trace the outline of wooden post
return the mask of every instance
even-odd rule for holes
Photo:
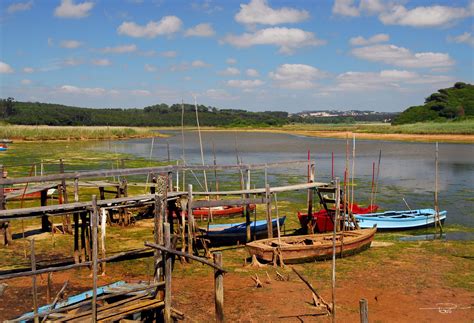
[[[224,322],[224,297],[223,272],[216,269],[214,273],[215,285],[215,303],[216,321],[220,323],[220,322]],[[222,252],[217,252],[213,254],[214,259],[214,263],[222,268]]]
[[[78,212],[73,214],[74,228],[74,260],[75,264],[80,262],[79,249],[79,216]],[[74,198],[75,202],[79,202],[79,189],[78,178],[74,178]]]
[[[4,185],[0,185],[0,210],[5,210],[6,204],[5,194],[4,189]],[[0,177],[2,178],[6,178],[5,173],[4,166],[2,165],[0,165],[0,173],[1,171]]]
[[[83,213],[80,213],[81,225],[81,231],[80,235],[81,235],[80,239],[81,239],[80,253],[81,261],[86,263],[88,254],[87,251],[87,246],[86,231],[87,233],[86,218],[87,214],[85,212],[81,212]]]
[[[335,196],[336,202],[336,209],[334,222],[333,237],[333,243],[332,250],[333,248],[332,261],[332,321],[335,322],[336,318],[336,306],[335,302],[336,298],[336,230],[337,230],[340,212],[340,186],[339,179],[337,176],[335,180],[336,192]]]
[[[368,303],[367,299],[362,298],[359,302],[360,310],[360,322],[363,323],[368,323]]]
[[[265,190],[266,189],[265,193],[266,209],[267,228],[268,232],[268,238],[273,238],[273,228],[272,224],[271,205],[271,201],[270,188],[269,184],[266,184]]]
[[[193,200],[192,192],[193,188],[192,184],[188,184],[188,200],[187,207],[188,227],[188,252],[189,254],[193,254],[193,248],[194,228],[194,219],[192,206]]]
[[[38,309],[37,288],[36,281],[36,277],[35,273],[32,277],[32,287],[33,299],[34,313],[35,315],[34,320],[35,322],[39,322],[38,313]],[[35,272],[36,270],[35,248],[35,240],[31,238],[30,243],[30,251],[31,263],[32,271]]]
[[[151,177],[151,180],[152,184],[150,186],[150,194],[155,194],[156,190],[156,188],[157,178],[155,174],[151,173],[150,172],[149,177]]]
[[[97,322],[97,283],[98,261],[98,255],[97,232],[97,224],[98,214],[97,199],[96,195],[92,195],[92,209],[91,218],[92,240],[92,268],[93,280],[92,309],[92,313],[91,318],[93,323]]]
[[[99,188],[99,198],[100,200],[104,200],[105,198],[105,187],[101,186]]]
[[[251,240],[251,229],[250,210],[250,206],[248,203],[245,207],[246,225],[246,242],[250,242]],[[251,186],[251,176],[250,169],[247,169],[246,172],[247,175],[246,190],[250,190]],[[250,194],[246,194],[245,196],[248,200],[250,198]]]
[[[165,306],[164,311],[164,323],[172,322],[171,315],[171,286],[172,264],[172,254],[164,252],[162,257],[165,257],[164,266],[165,289],[164,306]],[[164,237],[165,247],[171,249],[171,242],[170,223],[164,223]]]
[[[41,218],[41,224],[43,233],[44,232],[49,232],[51,231],[51,227],[48,216],[47,215],[43,215]],[[47,190],[45,189],[40,192],[40,205],[42,206],[46,206],[47,204]]]
[[[47,292],[46,301],[49,305],[51,302],[51,294],[52,276],[52,272],[49,272],[47,276]]]
[[[161,200],[158,195],[155,195],[154,214],[154,244],[161,244],[162,242],[161,230],[159,229],[160,223],[161,206]],[[161,279],[161,268],[158,266],[162,259],[161,254],[158,250],[154,250],[154,283],[158,283]]]
[[[63,217],[63,228],[64,232],[71,233],[72,231],[71,226],[70,215],[68,214]],[[63,199],[63,203],[66,204],[68,203],[68,196],[66,183],[65,179],[61,179],[61,191]],[[64,172],[64,166],[63,159],[60,159],[60,173],[63,174]]]
[[[308,214],[307,212],[308,220],[307,234],[312,234],[314,233],[313,229],[314,225],[313,212],[313,202],[314,188],[309,188],[307,194],[307,198]],[[313,162],[309,167],[309,174],[308,183],[312,183],[314,182],[315,170],[315,166]]]

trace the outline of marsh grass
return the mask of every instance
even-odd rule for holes
[[[14,140],[31,141],[71,140],[93,140],[116,139],[154,137],[162,136],[151,128],[129,127],[118,127],[96,126],[87,127],[81,126],[36,126],[14,125],[0,125],[0,138],[6,138]]]

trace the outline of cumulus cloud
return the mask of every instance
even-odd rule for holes
[[[201,68],[208,67],[211,65],[201,60],[194,60],[191,64],[192,67],[197,68]]]
[[[35,70],[31,67],[25,67],[24,69],[23,67],[23,72],[26,73],[33,73]]]
[[[214,35],[215,35],[215,31],[210,23],[202,23],[186,30],[185,35],[186,36],[206,37],[210,37]]]
[[[241,9],[235,16],[235,20],[240,23],[250,25],[260,24],[271,25],[276,25],[286,23],[295,23],[303,21],[309,18],[309,13],[305,10],[299,10],[285,7],[277,9],[274,9],[269,6],[266,0],[251,0],[249,4],[240,4]]]
[[[448,41],[458,43],[463,43],[467,44],[471,46],[474,46],[474,36],[469,32],[464,32],[463,34],[456,36],[448,36]]]
[[[93,65],[100,66],[110,66],[111,64],[111,62],[107,59],[94,59],[91,61]]]
[[[218,72],[219,75],[238,75],[240,74],[240,70],[234,67],[229,67],[224,70]]]
[[[359,6],[360,10],[366,12],[370,14],[379,13],[385,10],[387,8],[386,7],[382,0],[361,0]]]
[[[388,34],[379,33],[367,39],[361,36],[354,37],[350,39],[350,44],[355,46],[368,45],[383,42],[389,41],[390,38]]]
[[[354,4],[354,0],[335,0],[332,10],[333,13],[339,15],[355,17],[360,15],[359,9]]]
[[[175,51],[163,51],[165,52],[161,52],[161,56],[169,58],[173,58],[177,56],[177,52]]]
[[[131,44],[127,45],[122,45],[114,47],[106,47],[101,49],[100,51],[103,53],[127,53],[134,52],[137,50],[137,46],[134,44]]]
[[[257,70],[253,69],[247,69],[246,71],[246,75],[250,77],[259,77],[259,72]]]
[[[422,52],[418,53],[413,53],[409,50],[405,48],[392,45],[375,45],[371,46],[356,48],[352,49],[352,54],[357,57],[365,60],[384,63],[397,66],[413,68],[419,68],[442,67],[451,66],[455,63],[447,53]]]
[[[19,11],[26,11],[31,9],[33,4],[33,1],[29,1],[27,2],[20,2],[11,4],[7,9],[7,13],[12,14]]]
[[[147,72],[156,72],[157,70],[156,66],[149,64],[145,64],[144,66],[144,70]]]
[[[124,22],[117,28],[117,32],[122,35],[125,35],[139,38],[143,37],[148,38],[154,38],[158,36],[166,35],[170,35],[177,32],[181,29],[182,23],[181,19],[175,16],[165,16],[159,22],[151,21],[143,26],[139,25],[134,22]]]
[[[60,42],[60,47],[64,48],[73,49],[77,48],[83,45],[83,43],[79,41],[75,40],[65,40]]]
[[[258,79],[254,80],[231,80],[227,81],[227,85],[230,87],[243,88],[252,88],[261,86],[265,83],[264,82]]]
[[[83,95],[89,95],[96,96],[106,94],[107,91],[105,89],[97,87],[97,88],[86,88],[69,85],[64,85],[59,88],[60,92],[68,94]]]
[[[226,61],[227,64],[232,65],[236,64],[237,62],[238,61],[234,58],[228,58]]]
[[[336,77],[337,85],[336,91],[359,91],[381,89],[388,88],[397,89],[416,84],[431,84],[452,82],[453,81],[451,77],[442,75],[422,75],[415,72],[403,70],[383,70],[379,72],[355,72],[351,71],[343,73]]]
[[[444,26],[452,23],[457,20],[469,17],[471,14],[467,8],[443,6],[435,5],[436,6],[416,7],[412,9],[406,9],[403,5],[398,5],[393,7],[388,11],[381,14],[380,17],[381,22],[387,25],[399,25],[417,27],[435,27]]]
[[[1,61],[0,62],[0,74],[2,74],[13,73],[14,71],[12,67],[6,63]]]
[[[241,48],[250,47],[256,45],[274,45],[279,47],[279,52],[285,54],[292,54],[295,49],[308,46],[317,46],[325,44],[326,42],[315,37],[314,33],[295,28],[277,27],[263,29],[252,33],[245,33],[241,35],[229,35],[224,38],[223,42],[228,43],[236,47]]]
[[[315,80],[326,77],[327,73],[323,72],[320,70],[312,66],[303,64],[283,64],[278,67],[276,71],[269,73],[269,77],[273,80],[278,87],[290,89],[307,89],[316,86]]]
[[[94,2],[85,2],[76,4],[71,0],[61,0],[60,6],[56,7],[54,13],[55,17],[65,18],[69,18],[78,19],[83,18],[89,16],[91,10],[94,6]]]

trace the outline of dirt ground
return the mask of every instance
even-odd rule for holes
[[[338,322],[357,322],[359,318],[359,300],[365,297],[369,302],[369,322],[472,322],[474,318],[474,293],[464,288],[449,287],[442,274],[452,269],[452,264],[436,257],[427,260],[424,253],[417,255],[408,252],[394,260],[386,260],[385,265],[375,267],[371,264],[363,265],[364,259],[359,255],[342,260],[345,264],[355,261],[358,265],[347,271],[344,265],[338,265],[336,296],[336,317]],[[308,289],[289,268],[275,268],[271,266],[257,269],[238,265],[233,267],[224,277],[225,297],[225,317],[228,322],[330,322],[330,316],[317,316],[317,312],[311,304],[311,294]],[[177,262],[173,273],[172,290],[173,306],[186,314],[186,322],[208,322],[214,320],[213,279],[212,271],[196,263],[183,265]],[[0,298],[0,320],[12,318],[31,309],[31,278],[21,278],[2,282],[9,284]],[[331,282],[327,279],[331,266],[330,262],[294,265],[298,271],[303,272],[327,302],[331,302]],[[65,280],[69,279],[68,296],[89,289],[92,284],[90,273],[86,268],[53,274],[53,296],[61,287]],[[143,266],[144,260],[135,260],[126,263],[107,264],[107,275],[99,277],[99,285],[121,280],[133,281],[150,279],[150,275],[138,274],[129,269]],[[46,303],[46,274],[38,278],[40,304]],[[256,288],[250,276],[257,274],[263,284],[263,288]],[[289,281],[276,281],[276,271],[290,277]],[[308,270],[313,270],[314,274],[308,276]],[[197,270],[197,274],[190,274],[192,270]],[[370,253],[373,248],[365,252]]]

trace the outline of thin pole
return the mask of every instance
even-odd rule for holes
[[[333,234],[333,239],[332,270],[332,322],[336,322],[336,307],[335,303],[336,299],[336,229],[339,216],[340,212],[340,203],[336,203],[336,208],[334,225]],[[339,179],[337,176],[335,180],[336,188],[336,201],[340,200],[340,188]]]
[[[172,255],[167,252],[163,254],[165,258],[164,262],[165,284],[165,289],[164,306],[165,304],[164,313],[164,319],[165,323],[172,322],[171,317],[171,286],[172,264]],[[170,223],[164,223],[164,242],[166,248],[171,249],[171,242]]]
[[[380,148],[379,153],[378,162],[376,175],[375,180],[375,185],[374,196],[373,203],[376,204],[376,197],[378,188],[378,184],[380,169],[381,161],[382,151]]]
[[[439,226],[440,233],[444,232],[443,231],[442,225],[440,219],[439,211],[438,198],[438,179],[439,181],[438,175],[438,171],[439,165],[438,167],[439,161],[439,155],[438,142],[436,142],[435,151],[435,194],[434,199],[436,219],[435,224]]]
[[[370,204],[370,208],[372,208],[373,204],[374,197],[375,179],[375,162],[373,162],[372,165],[372,174],[371,189]]]
[[[149,160],[149,164],[151,167],[151,162],[152,156],[154,145],[154,141],[155,137],[152,137],[151,147],[150,148]],[[145,194],[146,194],[148,187],[149,178],[149,174],[148,174],[146,179],[145,190]]]
[[[277,225],[277,234],[279,243],[281,244],[281,236],[280,232],[279,217],[278,204],[277,195],[275,192],[274,196],[275,206],[276,215]]]
[[[34,320],[35,322],[39,322],[38,313],[38,306],[37,291],[36,278],[36,274],[34,274],[32,278],[32,287],[33,297],[34,315]],[[31,262],[32,272],[35,272],[36,270],[35,248],[35,240],[31,238],[30,243],[30,252]]]
[[[331,173],[331,179],[334,179],[334,153],[332,150],[331,155],[331,166],[332,164]]]
[[[202,139],[201,134],[199,120],[198,113],[198,109],[197,105],[196,96],[194,96],[195,110],[197,127],[200,146],[200,151],[202,164],[203,166],[205,165],[203,151]],[[203,170],[204,182],[205,187],[205,191],[208,192],[208,188],[206,172],[207,171]]]
[[[351,194],[350,211],[351,213],[353,212],[354,196],[354,187],[355,167],[355,153],[356,149],[355,144],[355,133],[353,133],[353,137],[352,156],[352,178],[351,187],[352,185]]]
[[[93,323],[97,322],[97,285],[98,257],[97,234],[97,224],[98,214],[97,199],[96,195],[92,195],[92,207],[93,209],[91,215],[92,239],[92,257],[93,265],[92,263],[93,275],[93,285],[92,306],[92,312],[91,317]]]
[[[214,167],[215,185],[215,189],[217,193],[219,190],[219,185],[218,180],[216,167],[217,163],[216,158],[215,146],[214,141],[212,141],[213,153],[213,161]],[[218,198],[218,196],[215,197]]]
[[[169,140],[167,140],[167,161],[170,162],[170,149]]]
[[[183,165],[185,165],[185,145],[184,126],[184,103],[182,99],[181,110],[181,126],[182,144],[182,155]],[[182,183],[183,191],[185,190],[185,170],[183,169]]]
[[[224,297],[223,272],[216,269],[214,273],[215,281],[215,304],[216,322],[224,322]],[[216,265],[222,267],[222,252],[217,252],[213,254],[214,262]]]

